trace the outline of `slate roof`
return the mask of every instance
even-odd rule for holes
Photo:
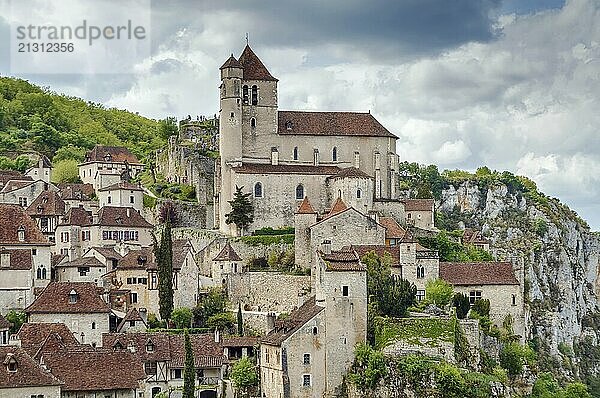
[[[31,216],[55,216],[64,215],[65,213],[66,206],[64,202],[56,191],[44,191],[33,201],[25,212]]]
[[[143,190],[140,185],[125,181],[121,181],[121,182],[102,188],[98,189],[98,191],[124,190],[137,191],[143,191]]]
[[[465,263],[439,262],[439,274],[440,278],[453,285],[463,286],[474,285],[519,285],[510,262],[489,262]]]
[[[395,219],[391,217],[379,217],[379,223],[386,228],[386,239],[400,239],[403,241],[414,241],[411,235],[408,231],[401,227]]]
[[[432,211],[434,206],[434,199],[407,199],[403,201],[404,203],[405,211]]]
[[[213,260],[214,261],[243,261],[240,257],[235,251],[231,245],[228,241],[220,252]]]
[[[105,226],[131,227],[148,228],[154,227],[142,217],[138,211],[131,207],[118,207],[104,206],[99,210],[98,217],[98,225]]]
[[[0,359],[3,363],[0,367],[0,389],[7,388],[29,387],[56,386],[63,384],[55,377],[49,372],[43,369],[40,364],[35,361],[32,357],[28,355],[24,349],[16,346],[0,346]],[[17,363],[17,372],[9,372],[7,365],[12,357]]]
[[[220,69],[231,68],[243,68],[242,66],[236,58],[232,54],[225,62],[220,68]]]
[[[118,163],[122,163],[126,162],[130,164],[141,164],[135,155],[130,152],[127,148],[123,147],[108,146],[100,145],[96,145],[94,148],[86,153],[84,163],[93,162],[106,162],[107,154],[110,158],[109,162]]]
[[[34,356],[42,346],[50,335],[54,334],[61,340],[64,345],[71,345],[75,346],[80,344],[79,343],[70,330],[64,323],[24,323],[18,331],[17,335],[21,342],[21,346],[32,356]]]
[[[315,296],[313,296],[297,309],[291,312],[288,318],[280,322],[276,323],[275,329],[268,333],[265,337],[260,340],[261,343],[272,345],[280,345],[314,317],[324,310],[325,308],[316,304]]]
[[[27,314],[36,313],[109,313],[110,310],[107,304],[101,297],[98,288],[94,283],[78,282],[51,282],[41,293],[30,306],[25,309]],[[77,300],[74,304],[69,302],[71,291],[75,291],[78,296]]]
[[[297,165],[287,165],[281,164],[277,165],[265,164],[245,163],[241,166],[232,168],[236,173],[243,174],[291,174],[314,175],[333,175],[338,173],[340,169],[336,166],[331,166]]]
[[[278,135],[306,135],[329,136],[357,136],[380,137],[387,137],[396,139],[397,137],[389,131],[375,119],[373,115],[369,113],[349,112],[326,112],[304,111],[278,111]]]
[[[90,226],[92,223],[92,217],[90,213],[82,207],[71,207],[67,212],[61,219],[59,225],[84,226]]]
[[[317,213],[313,208],[308,198],[309,197],[305,197],[299,207],[297,211],[297,214],[315,214]]]
[[[17,249],[1,250],[0,248],[0,254],[10,254],[9,263],[9,269],[14,270],[32,270],[33,260],[32,255],[30,249]]]
[[[319,255],[323,261],[325,261],[327,267],[326,270],[329,271],[366,271],[365,267],[360,261],[360,259],[357,254],[352,250],[342,250],[340,251],[331,251],[331,253],[327,253],[319,252]]]
[[[44,244],[49,245],[49,243],[42,233],[33,219],[28,215],[27,215],[22,207],[17,205],[4,204],[0,204],[0,245],[5,244]],[[25,239],[22,243],[18,238],[18,231],[22,226],[25,230]]]
[[[247,44],[239,58],[239,63],[243,69],[243,80],[251,80],[274,81],[279,81],[274,77],[273,77],[262,62],[249,46]],[[228,60],[226,63],[230,61]]]
[[[372,179],[374,178],[370,176],[361,170],[354,167],[349,167],[341,169],[337,174],[336,174],[328,178],[330,179],[345,178],[367,178]]]

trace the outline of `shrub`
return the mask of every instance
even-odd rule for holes
[[[190,327],[193,317],[193,313],[191,309],[187,308],[177,308],[172,311],[170,319],[175,323],[176,327],[181,329]]]
[[[209,317],[206,323],[209,328],[213,329],[217,329],[221,331],[226,330],[231,330],[235,324],[236,320],[232,313],[227,312],[225,313],[221,313],[213,315]]]
[[[453,288],[450,284],[443,280],[439,279],[429,280],[426,285],[426,299],[433,303],[437,306],[442,308],[448,305],[453,296]]]
[[[534,230],[537,235],[541,237],[543,237],[548,231],[548,226],[547,222],[543,219],[539,218],[535,220],[534,225]]]
[[[456,293],[453,297],[453,305],[456,309],[456,315],[458,319],[465,319],[467,316],[470,309],[470,304],[469,297],[462,293]]]
[[[500,365],[508,372],[509,376],[514,377],[521,374],[523,371],[523,366],[527,364],[531,365],[535,358],[535,354],[529,346],[523,346],[516,342],[512,342],[505,345],[501,350],[499,355]]]
[[[478,314],[482,317],[489,317],[490,309],[490,301],[487,299],[477,299],[473,305],[472,310],[472,311],[477,313]]]

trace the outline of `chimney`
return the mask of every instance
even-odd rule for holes
[[[220,333],[217,327],[216,329],[215,327],[214,338],[215,343],[220,343]]]
[[[145,308],[139,308],[138,311],[141,317],[146,324],[147,324],[147,309]]]
[[[329,240],[324,240],[321,245],[321,249],[324,254],[331,254],[331,241]]]
[[[278,165],[278,151],[276,147],[272,147],[271,150],[271,165]]]
[[[128,207],[127,206],[126,213],[128,218],[131,217],[131,209]]]
[[[275,323],[276,317],[275,313],[271,312],[269,313],[268,313],[266,317],[267,329],[267,334],[275,328]]]
[[[305,300],[305,295],[303,295],[299,294],[298,297],[298,307],[302,306],[304,304]]]

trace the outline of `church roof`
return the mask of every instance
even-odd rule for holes
[[[313,214],[317,212],[313,209],[313,208],[308,198],[309,197],[305,197],[298,209],[296,214]]]
[[[330,217],[347,209],[346,205],[340,197],[338,197],[332,208],[326,217]]]
[[[275,165],[267,164],[245,163],[241,166],[232,168],[236,173],[245,174],[292,174],[315,175],[333,175],[339,172],[340,169],[336,166],[326,166],[318,165],[320,166],[308,165],[287,165],[281,164]]]
[[[274,77],[273,77],[262,62],[249,46],[247,44],[239,58],[239,63],[243,69],[243,80],[248,80],[279,81]]]
[[[278,134],[283,135],[309,135],[332,136],[360,136],[383,137],[397,138],[374,118],[370,113],[348,112],[325,112],[303,111],[278,111]]]
[[[364,172],[354,167],[348,167],[342,169],[336,174],[328,178],[334,179],[339,178],[373,178]]]
[[[236,58],[232,54],[225,62],[220,68],[220,69],[233,68],[243,68],[242,66]]]
[[[228,241],[221,251],[213,260],[214,261],[240,261],[242,260],[239,255],[238,255],[230,244]]]

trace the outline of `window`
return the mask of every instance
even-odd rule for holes
[[[242,94],[243,92],[242,99],[243,104],[247,105],[249,101],[248,85],[244,85],[242,88]]]
[[[78,271],[80,276],[85,277],[90,270],[90,268],[88,267],[78,267]]]
[[[359,168],[360,164],[360,156],[359,152],[354,152],[354,166],[355,168]]]
[[[22,226],[21,225],[18,229],[18,239],[20,242],[24,242],[25,240],[25,228]]]
[[[33,256],[37,255],[37,249],[32,249],[32,254]]]
[[[97,323],[93,322],[91,324],[91,329],[94,330],[96,329],[96,324]]]
[[[69,243],[69,232],[62,232],[61,235],[61,242],[67,243],[68,241]]]
[[[135,200],[134,202],[134,196],[130,196],[130,203],[133,204],[134,204]]]
[[[129,320],[129,326],[131,327],[135,327],[135,320],[131,320],[130,322]]]
[[[145,365],[145,373],[148,375],[156,375],[157,373],[157,363],[155,362],[146,362]]]
[[[474,304],[476,300],[478,300],[482,298],[482,292],[480,291],[470,291],[469,294],[469,300],[471,305],[473,305]]]
[[[251,128],[254,129],[256,128],[256,120],[255,118],[251,118],[250,123]]]
[[[296,195],[295,195],[297,200],[305,199],[304,198],[304,188],[302,184],[299,184],[296,188]]]
[[[148,341],[148,343],[146,345],[146,351],[149,352],[154,352],[154,347],[155,349],[154,343],[153,345],[152,341]]]
[[[234,116],[234,112],[231,112],[230,114],[230,118],[233,119],[235,115]]]
[[[303,377],[303,386],[306,387],[310,387],[311,385],[311,375],[309,374],[304,374]]]
[[[182,369],[174,369],[174,373],[173,378],[177,379],[181,379],[182,377]]]
[[[303,356],[303,364],[305,365],[309,365],[310,363],[311,357],[310,353],[305,353]]]
[[[362,197],[362,193],[361,189],[357,189],[356,195],[357,199],[360,199]]]
[[[263,196],[263,192],[262,185],[260,182],[257,182],[254,187],[254,196],[258,198],[262,197]]]
[[[90,231],[82,231],[82,241],[89,241],[90,239]]]
[[[317,335],[318,333],[318,329],[317,327],[313,327],[313,335]]]
[[[514,294],[512,294],[512,306],[516,306],[516,295]]]
[[[9,372],[16,372],[17,370],[18,364],[16,360],[16,359],[11,357],[8,361],[7,366],[7,368]]]
[[[293,154],[293,160],[298,160],[298,147],[294,147]]]
[[[256,85],[253,85],[251,89],[251,96],[252,105],[257,105],[258,101],[258,89]]]
[[[419,279],[423,279],[425,276],[425,268],[422,266],[417,266],[416,273],[416,277]]]
[[[333,147],[332,152],[332,161],[335,162],[337,161],[337,147]]]
[[[425,290],[417,290],[416,297],[417,301],[422,301],[425,297]]]
[[[107,199],[107,203],[110,204],[112,203],[112,199],[111,196],[108,196]]]
[[[342,294],[345,298],[346,297],[349,295],[349,287],[347,286],[342,286]]]
[[[19,197],[19,205],[23,207],[27,207],[28,205],[28,199],[25,197]]]
[[[69,303],[73,304],[76,303],[77,303],[78,297],[78,295],[74,289],[69,293]]]
[[[132,292],[131,291],[130,296],[131,303],[137,303],[138,301],[138,296],[136,292]]]

